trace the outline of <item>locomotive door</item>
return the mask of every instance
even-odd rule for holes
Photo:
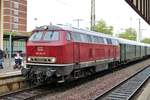
[[[74,42],[74,63],[77,64],[80,62],[80,49],[79,51],[80,47],[80,43]]]
[[[75,68],[79,68],[80,66],[79,67],[80,57],[80,44],[81,38],[79,33],[73,33],[72,37],[73,35],[73,42],[74,40],[73,45],[73,50],[74,48],[73,53],[73,55],[74,57],[73,56],[74,62],[76,64]]]

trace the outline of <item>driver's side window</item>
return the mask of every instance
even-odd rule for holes
[[[72,34],[68,33],[66,35],[66,40],[70,41],[71,39],[71,35]]]

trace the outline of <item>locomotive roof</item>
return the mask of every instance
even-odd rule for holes
[[[81,29],[76,28],[64,25],[63,25],[57,24],[59,25],[53,25],[45,26],[37,27],[36,31],[37,30],[43,30],[47,27],[48,30],[67,30],[68,31],[81,33],[91,35],[99,36],[107,38],[115,39],[115,38],[109,35],[107,35],[103,33],[91,31],[87,30]],[[117,39],[116,38],[116,40],[117,40]]]
[[[103,37],[108,38],[114,39],[119,41],[119,43],[123,44],[138,45],[142,46],[146,46],[150,47],[150,44],[142,43],[136,41],[130,40],[119,38],[104,34],[104,33],[97,32],[81,29],[75,28],[73,27],[60,24],[56,25],[48,25],[50,26],[45,25],[40,27],[37,27],[36,30],[42,30],[46,29],[51,30],[65,30],[73,32],[79,32],[80,33],[92,35],[99,36]]]

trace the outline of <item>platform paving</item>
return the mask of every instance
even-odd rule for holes
[[[14,62],[14,58],[12,58],[11,61],[11,63],[9,63],[9,59],[4,59],[3,68],[4,69],[0,69],[0,75],[5,74],[11,73],[9,74],[14,73],[20,71],[20,69],[13,69],[13,67],[15,63]],[[23,62],[25,62],[24,59]],[[24,64],[23,63],[23,65],[24,65]]]
[[[146,86],[145,86],[142,92],[138,98],[136,99],[139,100],[150,100],[150,82],[149,80]]]

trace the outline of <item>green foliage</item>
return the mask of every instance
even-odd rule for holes
[[[150,44],[150,38],[146,38],[141,41],[141,42]]]
[[[26,34],[30,36],[32,33],[33,32],[26,32]]]
[[[135,29],[131,28],[126,28],[128,29],[124,29],[126,30],[118,35],[120,36],[118,37],[130,40],[132,40],[136,41],[136,38],[137,34],[136,36],[137,33]]]
[[[98,22],[95,26],[94,29],[94,31],[99,32],[100,32],[111,35],[113,34],[113,26],[107,26],[106,22],[102,19],[99,21]]]
[[[4,32],[5,35],[10,35],[11,33],[12,36],[16,36],[17,32]]]

